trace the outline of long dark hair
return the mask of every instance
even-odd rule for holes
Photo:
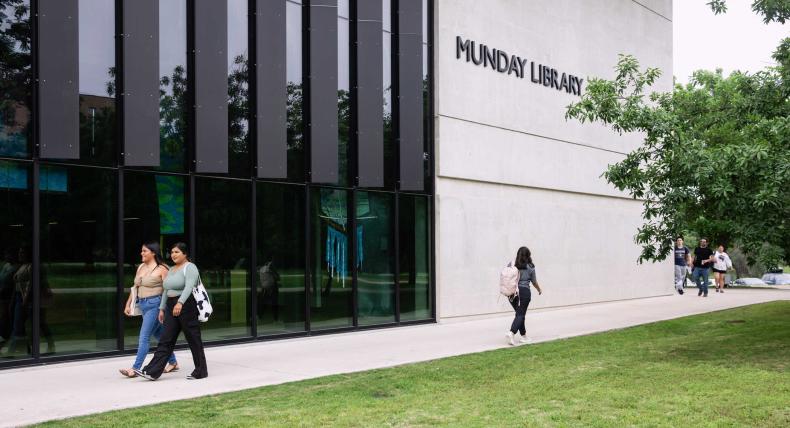
[[[515,265],[518,269],[527,269],[527,267],[534,268],[534,264],[531,257],[531,251],[527,247],[523,246],[518,249],[517,253]]]
[[[149,242],[142,245],[153,253],[155,261],[157,266],[162,265],[167,267],[161,253],[160,245],[155,242]]]
[[[188,261],[192,261],[189,254],[188,248],[186,243],[182,242],[178,242],[170,246],[171,250],[174,248],[178,248],[186,257]]]

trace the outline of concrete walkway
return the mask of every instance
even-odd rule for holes
[[[456,320],[435,324],[211,348],[206,351],[210,377],[199,381],[187,381],[184,377],[193,369],[189,351],[179,351],[177,355],[183,367],[180,372],[165,375],[154,383],[140,378],[128,379],[120,376],[117,369],[131,365],[134,356],[118,357],[0,371],[0,426],[15,426],[56,419],[282,383],[334,374],[368,370],[506,347],[504,334],[512,318],[509,314],[473,320]],[[707,299],[698,298],[692,288],[683,296],[671,296],[532,311],[527,314],[528,335],[536,342],[548,341],[773,300],[790,300],[790,290],[729,290],[723,295],[711,292]]]

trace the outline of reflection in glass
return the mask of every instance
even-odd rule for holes
[[[24,158],[30,156],[31,119],[32,91],[32,67],[30,17],[30,0],[0,1],[0,156]]]
[[[337,1],[338,11],[338,16],[346,19],[350,19],[349,6],[349,0],[339,0]]]
[[[343,186],[347,185],[348,181],[348,164],[349,144],[351,124],[350,111],[351,113],[350,96],[350,79],[349,70],[350,64],[349,43],[350,20],[338,16],[338,23],[338,134],[338,163],[339,167],[337,184]]]
[[[428,43],[428,36],[429,38],[428,29],[428,0],[422,0],[422,27],[423,43]]]
[[[158,242],[163,251],[163,256],[168,264],[172,264],[169,259],[169,249],[175,242],[186,242],[186,217],[185,191],[186,179],[181,176],[134,172],[126,172],[124,178],[124,291],[126,296],[129,292],[129,286],[133,283],[137,267],[141,261],[140,251],[143,244],[149,242]],[[124,317],[124,344],[127,349],[136,349],[140,329],[141,317]]]
[[[114,350],[116,346],[115,318],[118,310],[116,306],[117,190],[116,175],[114,171],[94,168],[42,166],[42,171],[49,170],[48,175],[62,184],[48,186],[55,190],[41,190],[41,318],[41,353],[67,354]]]
[[[352,310],[352,284],[350,270],[349,255],[348,208],[347,210],[348,192],[344,190],[328,189],[312,189],[311,198],[311,235],[313,250],[313,263],[310,301],[311,305],[311,330],[338,327],[347,327],[353,325]]]
[[[239,177],[250,177],[249,138],[249,89],[248,56],[248,7],[247,0],[228,0],[228,24],[228,81],[229,171],[231,175]]]
[[[382,0],[383,20],[383,30],[391,33],[391,9],[392,5],[391,4],[391,0]]]
[[[116,149],[115,80],[116,76],[115,61],[115,2],[111,0],[79,0],[79,108],[80,162],[103,165],[113,165],[117,163]]]
[[[31,270],[30,250],[32,234],[32,218],[31,169],[28,164],[4,161],[0,161],[0,258],[0,313],[0,359],[10,359],[29,358],[31,354],[32,334],[31,325],[32,295],[30,290]]]
[[[382,33],[383,59],[383,120],[384,174],[384,186],[391,189],[395,187],[396,146],[393,134],[392,97],[392,81],[391,34],[385,31]],[[388,8],[383,12],[388,16]]]
[[[430,259],[430,220],[428,208],[428,198],[423,196],[407,195],[401,195],[399,206],[399,259],[400,321],[431,319]]]
[[[187,95],[187,45],[186,0],[168,0],[159,2],[159,61],[160,93],[160,170],[167,171],[181,172],[185,171],[185,162],[187,123],[186,99]]]
[[[289,180],[302,182],[305,178],[304,155],[303,120],[302,38],[302,6],[287,0],[286,5],[286,17],[287,21],[286,32],[286,46],[287,106],[287,174]]]
[[[195,216],[196,241],[191,248],[196,257],[195,262],[200,271],[202,280],[210,295],[214,311],[210,322],[201,327],[204,340],[215,340],[249,336],[251,332],[249,312],[251,295],[248,273],[249,268],[251,211],[251,181],[246,181],[200,177],[196,179]]]
[[[358,325],[366,325],[395,322],[395,304],[394,299],[395,287],[394,262],[395,258],[394,241],[394,195],[388,193],[358,192],[356,202],[356,225],[357,253],[356,258],[358,301]]]
[[[257,284],[257,315],[259,335],[300,331],[305,330],[305,222],[305,188],[301,186],[258,182],[257,187],[257,264],[254,279]]]

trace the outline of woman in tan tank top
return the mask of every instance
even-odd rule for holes
[[[134,369],[140,369],[149,350],[151,336],[159,340],[163,327],[157,318],[163,291],[163,282],[169,270],[161,256],[159,244],[155,243],[148,243],[143,245],[140,253],[142,262],[136,273],[133,287],[137,288],[137,304],[142,312],[142,323],[138,343],[138,349],[136,358],[132,368],[119,369],[120,373],[131,378],[136,376]],[[174,354],[171,354],[165,370],[166,373],[178,370],[178,364]],[[126,303],[124,313],[128,316],[132,316],[131,309],[132,300],[131,292]]]

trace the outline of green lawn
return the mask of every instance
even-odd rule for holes
[[[774,302],[577,338],[506,349],[369,372],[335,376],[129,410],[106,413],[47,424],[51,426],[247,426],[472,426],[477,427],[500,426],[682,426],[790,426],[790,302]]]

